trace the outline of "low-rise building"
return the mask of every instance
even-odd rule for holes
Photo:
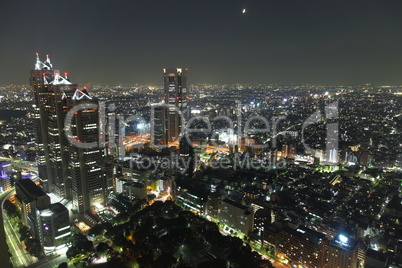
[[[36,211],[39,209],[44,209],[49,207],[51,203],[50,198],[42,189],[29,179],[22,179],[17,181],[15,185],[16,191],[16,195],[17,199],[21,205],[23,214],[22,217],[23,223],[30,226],[33,230],[35,228],[36,216]]]
[[[138,182],[128,181],[123,184],[123,195],[128,197],[130,200],[139,199],[145,199],[147,196],[147,190],[144,184]]]
[[[43,245],[45,250],[53,250],[62,247],[66,244],[67,240],[71,233],[70,226],[68,209],[60,203],[51,204],[48,208],[42,209],[37,209],[37,222],[36,235],[39,239]]]
[[[236,202],[229,199],[223,199],[220,204],[218,216],[219,221],[233,229],[244,234],[249,235],[253,228],[254,214],[251,208]]]

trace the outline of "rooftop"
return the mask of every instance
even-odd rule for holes
[[[42,196],[46,196],[46,193],[38,186],[32,181],[29,179],[21,179],[16,182],[16,186],[23,190],[26,195],[33,198]]]
[[[357,241],[353,239],[349,238],[347,234],[337,234],[334,239],[330,242],[330,245],[333,246],[346,250],[353,250],[355,249],[357,245]]]
[[[289,227],[287,227],[283,230],[286,232],[291,234],[292,235],[303,238],[307,238],[314,243],[320,244],[321,240],[325,239],[325,234],[318,232],[303,226],[300,226],[296,229],[292,229]]]

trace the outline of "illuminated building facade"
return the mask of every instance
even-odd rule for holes
[[[137,200],[146,199],[147,195],[147,190],[143,183],[136,182],[132,181],[128,181],[123,184],[123,195],[128,197],[131,200]]]
[[[282,148],[281,157],[288,158],[295,158],[297,153],[296,144],[295,142],[288,142],[284,144],[283,143]]]
[[[164,70],[164,102],[169,105],[167,113],[167,139],[170,141],[176,140],[179,136],[183,128],[182,123],[182,118],[178,112],[182,114],[185,123],[188,118],[189,111],[188,102],[187,75],[187,69],[179,68],[169,68]]]
[[[254,217],[253,212],[250,208],[246,206],[236,202],[229,199],[225,199],[220,202],[218,217],[219,221],[225,224],[231,228],[244,234],[248,235],[250,231],[252,231],[253,227],[253,223]]]
[[[66,244],[67,240],[71,233],[70,228],[69,218],[69,214],[68,210],[65,206],[60,203],[54,203],[56,204],[51,204],[48,208],[37,210],[37,232],[36,237],[38,237],[41,242],[46,250],[53,250],[63,246]]]
[[[356,268],[358,263],[358,245],[357,241],[346,236],[347,235],[339,234],[329,243],[329,252],[327,268]]]
[[[109,172],[106,164],[108,160],[107,152],[107,148],[101,148],[97,144],[101,135],[102,126],[99,118],[100,114],[96,99],[88,93],[85,88],[81,89],[77,87],[70,100],[70,107],[76,107],[79,105],[86,105],[87,108],[78,110],[74,113],[70,124],[71,128],[72,139],[81,143],[86,144],[94,143],[96,145],[86,148],[69,143],[67,149],[69,157],[68,166],[68,178],[70,185],[72,203],[74,212],[81,213],[94,209],[100,205],[105,205],[109,191],[113,188],[112,183],[112,176]]]
[[[208,198],[207,193],[204,192],[198,189],[194,188],[179,186],[178,185],[177,190],[176,202],[181,206],[187,210],[194,212],[194,213],[204,215],[206,211],[206,207],[207,199]]]
[[[254,217],[254,231],[256,231],[258,235],[262,237],[264,234],[266,229],[271,223],[271,211],[267,209],[260,209],[256,211]]]
[[[0,193],[4,191],[9,189],[11,187],[11,183],[10,179],[12,171],[12,167],[10,162],[3,161],[1,162],[0,163]]]
[[[16,195],[17,199],[21,205],[23,214],[22,217],[23,223],[30,226],[34,231],[35,227],[36,210],[41,209],[47,208],[51,204],[50,197],[43,191],[41,187],[37,186],[34,182],[29,179],[22,179],[15,182]]]
[[[35,69],[31,71],[30,81],[35,97],[34,111],[35,125],[35,139],[39,177],[46,192],[55,194],[61,197],[69,197],[67,178],[67,168],[66,139],[64,132],[64,120],[68,107],[67,102],[72,90],[72,84],[68,79],[67,74],[61,76],[59,70],[54,70],[48,55],[46,61],[41,62],[37,53]]]
[[[101,137],[103,126],[100,119],[100,111],[97,100],[87,92],[86,88],[80,89],[78,85],[70,83],[66,73],[63,77],[58,70],[54,70],[49,58],[42,62],[37,54],[35,70],[31,71],[31,83],[35,97],[35,112],[37,157],[39,176],[46,192],[72,200],[73,210],[78,213],[82,213],[87,210],[94,209],[97,204],[103,205],[109,191],[112,187],[112,174],[110,174],[110,168],[106,168],[108,162],[106,150],[97,144]],[[71,121],[66,120],[70,110],[79,105],[83,107],[73,111]],[[80,146],[71,142],[72,140],[84,144],[95,143],[91,148]],[[68,140],[66,129],[72,132]]]
[[[164,106],[159,105],[161,104],[152,104],[151,107],[151,143],[153,146],[157,146],[166,145],[168,142],[168,133],[167,124],[168,126],[167,120],[168,122],[167,113],[167,108]]]
[[[324,234],[320,233],[302,226],[300,226],[296,229],[292,229],[288,227],[284,228],[278,235],[278,254],[281,259],[288,261],[289,264],[294,265],[299,265],[310,268],[319,268],[324,267],[327,261],[328,244],[328,240],[326,239]]]
[[[217,192],[213,192],[209,194],[208,195],[208,199],[206,205],[206,211],[207,215],[213,218],[218,218],[219,204],[220,203],[222,194],[221,194]]]

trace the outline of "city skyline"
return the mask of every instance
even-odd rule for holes
[[[181,0],[115,1],[75,0],[60,2],[44,0],[19,3],[8,1],[0,5],[0,52],[0,222],[1,264],[5,267],[116,267],[121,268],[146,267],[359,268],[402,268],[402,87],[401,48],[402,42],[402,1],[354,1],[282,0],[191,1]]]
[[[249,1],[229,3],[172,1],[131,2],[122,0],[118,3],[70,1],[64,4],[47,1],[26,3],[22,5],[9,1],[4,3],[0,13],[0,20],[5,26],[2,31],[3,41],[0,45],[2,57],[0,64],[0,84],[25,83],[24,70],[32,68],[30,59],[37,51],[42,55],[48,54],[59,63],[60,69],[66,70],[77,83],[93,82],[106,83],[161,83],[160,75],[163,67],[187,66],[192,74],[191,83],[281,83],[354,84],[368,83],[383,84],[402,84],[399,63],[402,59],[398,49],[402,45],[400,12],[402,4],[396,1],[381,2],[377,1],[339,1],[331,3],[323,3],[319,1]]]
[[[25,111],[27,115],[0,122],[1,181],[0,190],[4,199],[11,197],[4,206],[5,215],[14,222],[3,227],[8,236],[3,241],[13,244],[11,264],[18,268],[26,264],[47,265],[53,262],[52,253],[59,253],[57,263],[107,263],[112,267],[158,267],[168,259],[172,264],[209,267],[211,263],[220,263],[218,267],[348,267],[352,268],[375,267],[394,268],[402,259],[402,252],[395,232],[400,231],[401,147],[401,88],[384,86],[344,87],[340,86],[192,85],[190,95],[191,109],[187,110],[187,69],[180,67],[164,70],[164,88],[133,87],[79,86],[68,74],[61,75],[56,62],[47,57],[42,61],[38,55],[31,74],[32,94],[17,86],[4,87],[7,109]],[[191,118],[183,125],[171,116],[166,103],[176,107]],[[173,141],[181,127],[186,137]],[[156,145],[152,141],[152,136],[162,139]],[[106,250],[94,255],[102,246]]]

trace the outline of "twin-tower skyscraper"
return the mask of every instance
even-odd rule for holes
[[[30,81],[32,86],[35,98],[34,112],[36,133],[35,137],[39,177],[46,193],[53,193],[60,197],[72,200],[72,208],[77,214],[92,210],[98,205],[104,205],[107,200],[107,196],[112,187],[112,169],[108,166],[111,162],[106,149],[98,146],[94,148],[81,148],[76,146],[69,141],[66,135],[67,128],[71,131],[72,139],[86,143],[97,142],[102,134],[99,117],[100,113],[97,100],[85,88],[81,88],[76,84],[71,83],[66,73],[61,75],[59,71],[54,69],[48,56],[43,63],[37,54],[35,69],[31,71]],[[75,112],[70,121],[66,123],[66,118],[70,110],[78,105],[88,105],[89,109],[81,109]]]

